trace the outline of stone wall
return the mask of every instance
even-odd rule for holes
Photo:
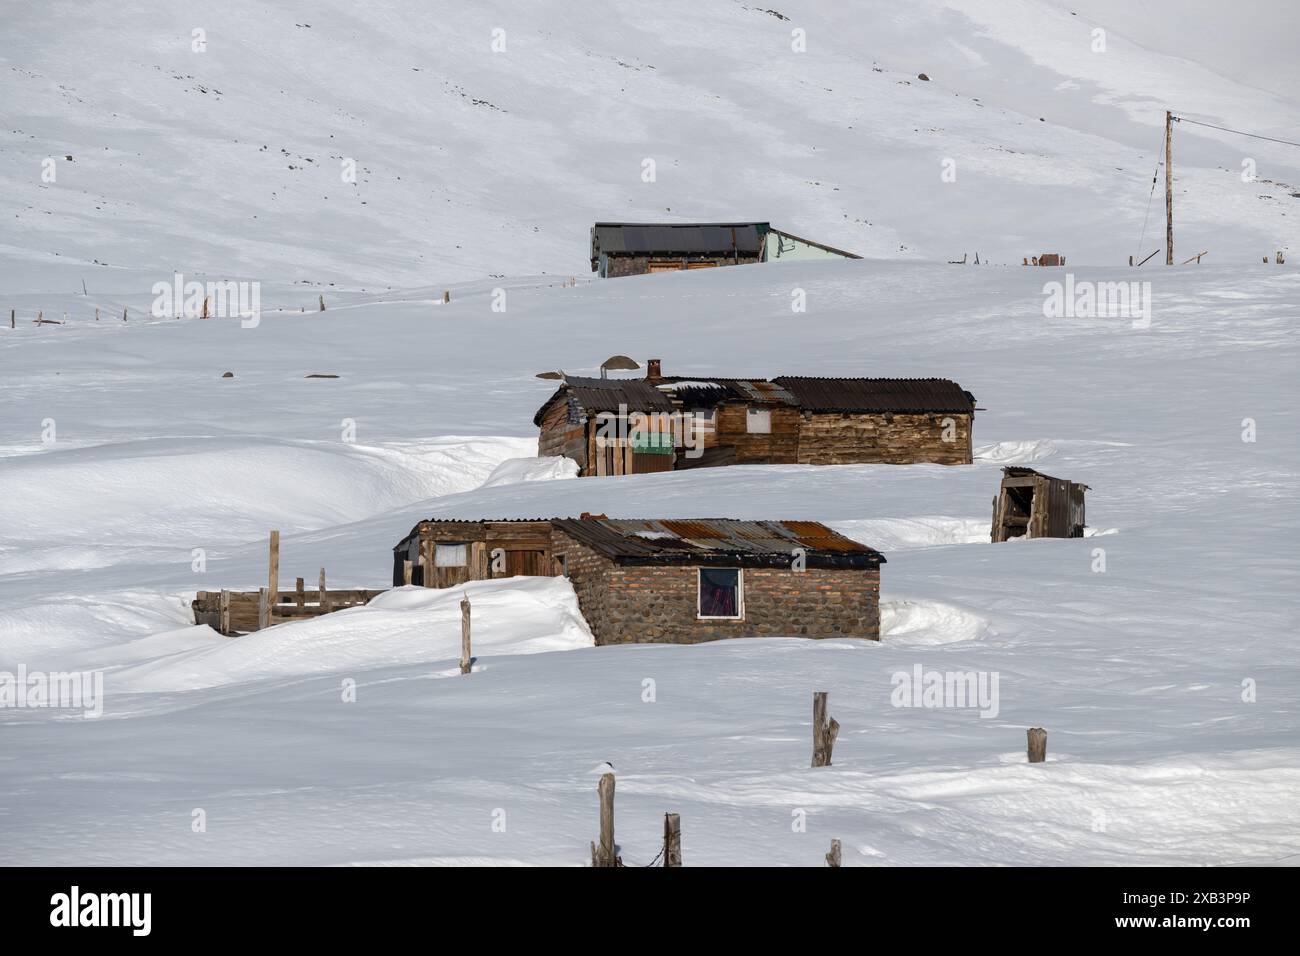
[[[968,413],[896,414],[888,416],[880,414],[815,413],[804,418],[800,429],[798,462],[804,464],[889,463],[900,464],[918,463],[967,464],[972,463],[971,424],[972,415]],[[951,420],[951,441],[943,440],[947,420]]]
[[[619,277],[649,273],[649,264],[652,258],[656,260],[685,258],[688,262],[708,262],[720,267],[724,266],[750,264],[760,262],[760,258],[755,255],[740,255],[738,263],[732,256],[714,257],[693,256],[689,257],[654,256],[609,256],[607,260],[606,277]]]
[[[632,643],[694,643],[717,639],[761,636],[856,637],[879,639],[879,569],[831,569],[811,568],[798,572],[788,569],[748,568],[743,570],[744,618],[737,620],[699,620],[698,615],[698,567],[619,565],[556,530],[552,540],[553,554],[566,554],[567,573],[577,595],[580,608],[599,644]]]

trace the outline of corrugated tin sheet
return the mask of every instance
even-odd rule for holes
[[[615,223],[595,223],[591,233],[591,259],[596,260],[602,252],[608,255],[708,255],[721,256],[731,254],[733,250],[743,255],[758,255],[768,223],[717,223],[695,224]]]
[[[975,400],[972,395],[950,380],[937,378],[898,379],[876,378],[822,378],[782,376],[772,380],[788,390],[803,410],[834,412],[961,413],[974,411]]]
[[[797,405],[797,400],[788,390],[774,382],[758,378],[720,378],[710,377],[665,377],[660,381],[670,385],[678,381],[689,382],[705,381],[716,384],[716,388],[702,388],[698,386],[674,387],[673,392],[685,407],[711,406],[723,401],[742,401],[754,403]]]
[[[802,549],[808,566],[837,567],[869,567],[885,561],[878,551],[844,537],[817,522],[748,521],[732,519],[556,519],[554,526],[608,557],[625,563],[674,564],[729,563],[745,566],[787,567],[796,549]]]
[[[534,425],[540,425],[543,414],[557,398],[566,397],[588,415],[604,412],[618,412],[621,406],[632,412],[672,412],[675,406],[669,397],[643,379],[635,378],[607,379],[566,376],[565,382],[538,410],[534,417]]]

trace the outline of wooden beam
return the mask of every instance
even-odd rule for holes
[[[675,813],[665,813],[664,826],[664,841],[663,864],[665,868],[674,867],[678,868],[682,866],[680,821],[680,815]]]
[[[1171,111],[1166,111],[1165,144],[1165,150],[1166,180],[1165,184],[1166,202],[1166,265],[1172,265],[1174,261],[1173,242],[1173,225],[1172,172],[1172,115]]]
[[[600,779],[598,786],[600,813],[600,826],[599,843],[592,842],[592,867],[620,867],[622,863],[616,852],[614,825],[614,811],[615,777],[613,773],[605,773]]]
[[[220,592],[219,603],[219,621],[218,630],[222,635],[229,636],[231,632],[231,609],[230,592],[224,589]]]
[[[278,596],[279,553],[280,549],[280,532],[273,529],[270,533],[269,548],[269,561],[268,588],[270,604],[274,604]]]
[[[1027,731],[1028,745],[1028,763],[1046,762],[1046,748],[1047,734],[1044,728],[1032,728]]]
[[[323,612],[328,613],[332,611],[332,602],[328,594],[326,587],[326,573],[323,567],[319,570],[318,602]]]
[[[461,647],[460,670],[462,675],[469,674],[472,668],[471,643],[471,605],[466,595],[460,602],[461,616]]]
[[[828,692],[815,692],[813,710],[813,742],[812,767],[830,766],[833,748],[840,726],[835,720],[827,718]]]
[[[842,847],[840,839],[832,839],[831,844],[831,850],[825,856],[826,861],[828,866],[834,868],[841,868]]]

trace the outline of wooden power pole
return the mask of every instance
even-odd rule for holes
[[[1166,212],[1166,265],[1173,265],[1174,261],[1173,240],[1173,229],[1172,166],[1172,112],[1166,111],[1165,150],[1166,181],[1165,186]]]

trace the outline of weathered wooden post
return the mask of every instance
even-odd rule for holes
[[[1028,762],[1032,763],[1045,762],[1046,756],[1047,732],[1042,728],[1032,728],[1027,731],[1028,745]]]
[[[665,813],[664,828],[664,848],[663,865],[665,867],[682,867],[680,821],[680,815],[676,813]]]
[[[828,867],[841,868],[841,841],[838,839],[832,839],[831,844],[831,850],[825,856]]]
[[[271,603],[269,593],[267,588],[260,588],[259,593],[258,626],[259,631],[271,627]]]
[[[231,632],[230,613],[230,594],[229,590],[224,589],[220,592],[219,603],[219,632],[225,636],[229,636]]]
[[[269,544],[269,566],[268,589],[271,603],[274,604],[278,598],[278,579],[280,534],[278,530],[271,530]]]
[[[319,299],[319,311],[326,311],[326,306],[324,301],[323,294],[320,294]]]
[[[443,300],[442,300],[444,304],[449,304],[451,300],[450,291],[445,289],[443,295]]]
[[[322,566],[319,573],[318,598],[318,603],[321,609],[321,613],[330,613],[332,610],[332,605],[326,587],[326,572]]]
[[[615,778],[613,773],[604,773],[600,779],[598,786],[600,809],[600,827],[599,844],[592,842],[592,867],[622,867],[621,859],[617,856],[614,838],[614,806]]]
[[[11,309],[11,329],[16,329],[16,310]]]
[[[297,577],[295,584],[295,601],[296,607],[300,610],[305,609],[305,583],[303,577]]]
[[[462,675],[470,673],[472,668],[471,645],[471,605],[466,595],[460,603],[461,615],[461,647],[460,670]]]
[[[205,296],[203,300],[201,318],[205,320],[209,318],[209,297]]]
[[[838,722],[827,717],[828,692],[815,692],[813,710],[813,749],[811,767],[830,766],[834,744],[839,728]]]
[[[123,315],[123,322],[126,323],[127,321],[127,308],[124,308]]]

